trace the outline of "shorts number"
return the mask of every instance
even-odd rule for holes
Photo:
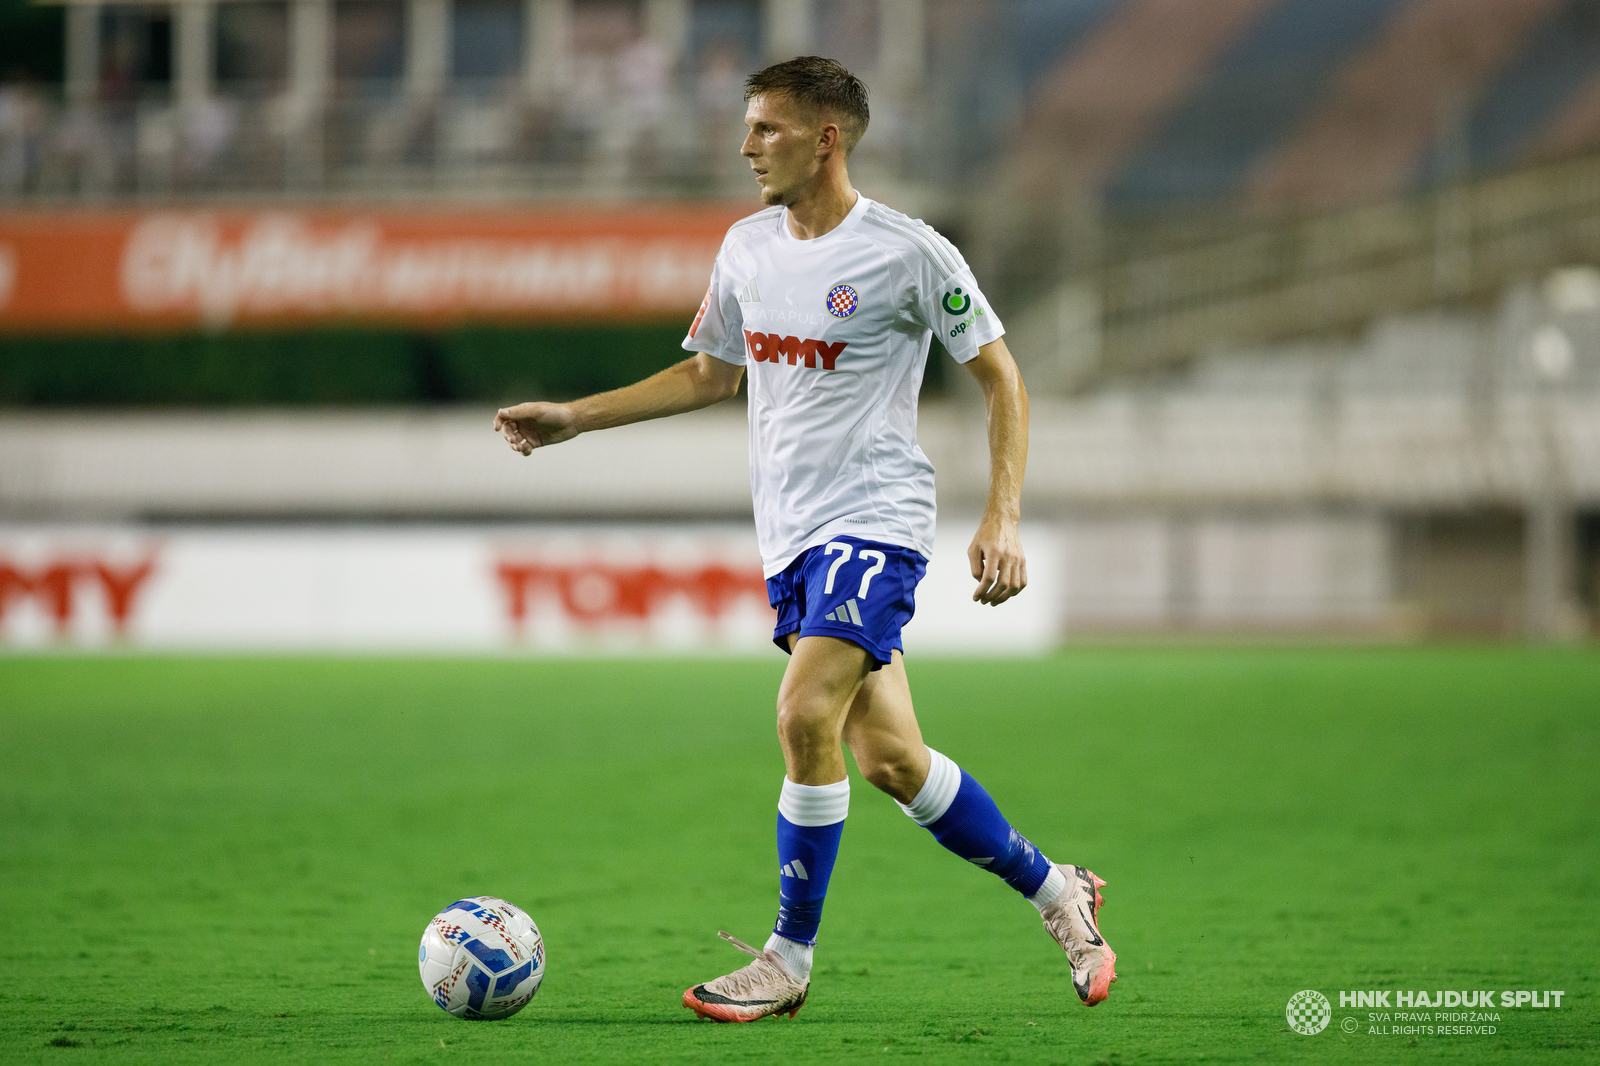
[[[844,542],[829,542],[825,548],[825,555],[830,555],[836,552],[843,553],[830,567],[828,571],[825,585],[824,594],[832,594],[837,570],[852,557],[852,547]]]
[[[850,560],[853,551],[851,546],[842,542],[830,542],[824,547],[825,555],[832,555],[838,553],[840,557],[833,562],[828,571],[824,591],[825,595],[832,594],[837,572],[844,563]],[[857,595],[857,599],[866,599],[872,579],[884,569],[886,564],[886,555],[882,552],[868,549],[860,552],[859,557],[861,561],[876,560],[875,564],[864,571]]]
[[[876,563],[864,572],[859,589],[857,598],[866,599],[872,578],[884,569],[886,562],[885,554],[875,550],[864,550],[859,553],[859,557],[863,562],[870,558],[876,558]]]

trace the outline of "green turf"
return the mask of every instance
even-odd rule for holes
[[[1595,980],[1600,952],[1600,656],[1589,652],[1450,650],[1158,650],[1077,652],[1038,662],[914,662],[911,675],[928,740],[976,773],[1020,827],[1058,859],[1088,863],[1110,881],[1102,926],[1121,958],[1111,1001],[1090,1011],[1075,1003],[1064,962],[1029,906],[987,873],[956,860],[860,780],[827,907],[811,1000],[798,1019],[730,1027],[697,1022],[678,1004],[682,988],[742,964],[716,930],[760,941],[774,916],[773,810],[782,772],[770,719],[781,663],[9,658],[0,671],[0,1063],[161,1062],[886,1062],[1465,1061],[1594,1062],[1600,1050]],[[453,898],[498,893],[529,909],[547,936],[548,979],[530,1007],[506,1023],[461,1023],[426,999],[413,961],[425,921]],[[1341,1032],[1345,1009],[1316,1037],[1288,1031],[1283,1007],[1298,989],[1563,989],[1562,1010],[1501,1010],[1496,1036],[1411,1038]]]

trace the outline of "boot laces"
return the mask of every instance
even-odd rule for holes
[[[758,959],[765,958],[765,952],[757,949],[724,931],[719,931],[718,936],[742,951]]]
[[[745,953],[753,957],[755,961],[711,983],[718,993],[733,998],[746,998],[757,992],[768,993],[783,989],[790,983],[785,976],[767,957],[765,952],[755,948],[724,931],[719,931],[719,937]]]

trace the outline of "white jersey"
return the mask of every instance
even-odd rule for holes
[[[957,362],[967,362],[1004,331],[956,248],[931,227],[860,196],[841,224],[819,238],[801,241],[790,233],[786,208],[775,206],[732,225],[718,253],[706,298],[682,346],[748,368],[751,479],[760,551],[768,578],[784,570],[802,551],[841,535],[881,541],[930,555],[936,515],[934,468],[916,443],[917,402],[931,336],[935,331]]]

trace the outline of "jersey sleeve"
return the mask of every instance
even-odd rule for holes
[[[742,317],[736,295],[726,283],[727,276],[723,252],[719,254],[713,265],[709,286],[699,309],[681,346],[688,351],[705,353],[730,364],[744,365],[747,361],[742,335]]]
[[[1004,327],[980,289],[971,270],[954,247],[942,237],[929,231],[931,239],[914,259],[911,317],[919,324],[932,331],[959,364],[977,357],[979,347],[1003,336]]]

